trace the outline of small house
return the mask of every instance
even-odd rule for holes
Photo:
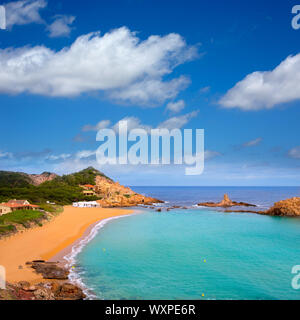
[[[75,202],[73,203],[73,207],[84,208],[95,208],[100,207],[100,204],[95,201],[83,201],[81,202]]]
[[[0,204],[0,216],[7,214],[11,212],[12,212],[11,208],[2,204]]]
[[[83,194],[86,196],[91,196],[95,195],[95,192],[92,190],[83,190]]]
[[[8,209],[9,207],[11,211],[22,210],[36,210],[40,207],[39,206],[30,204],[27,200],[19,200],[13,199],[15,200],[10,200],[6,203],[2,203],[1,205],[7,207]]]

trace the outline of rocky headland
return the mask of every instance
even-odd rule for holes
[[[154,203],[163,203],[163,201],[153,198],[142,195],[135,192],[128,187],[123,186],[118,182],[114,182],[113,180],[109,179],[105,176],[97,175],[95,179],[95,186],[94,190],[96,195],[102,199],[97,201],[102,207],[130,207],[140,205],[150,205]]]
[[[275,203],[274,204],[270,209],[264,211],[246,210],[230,210],[228,209],[223,212],[253,213],[264,215],[275,216],[296,217],[300,217],[300,197],[295,197],[288,199],[279,201]]]
[[[295,197],[288,199],[277,202],[268,210],[264,212],[264,214],[272,216],[281,216],[300,217],[300,197]]]

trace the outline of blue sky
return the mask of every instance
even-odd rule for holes
[[[204,173],[200,176],[185,176],[183,166],[106,166],[100,169],[123,184],[134,185],[300,185],[300,143],[299,139],[300,93],[300,31],[291,27],[293,1],[204,1],[88,0],[83,1],[25,0],[16,2],[0,1],[6,7],[7,30],[0,30],[0,104],[1,111],[0,142],[0,169],[36,173],[47,171],[66,173],[82,169],[90,165],[97,166],[93,152],[99,145],[95,139],[97,126],[111,127],[126,117],[136,126],[153,128],[169,122],[180,128],[205,128],[205,149],[207,153]]]

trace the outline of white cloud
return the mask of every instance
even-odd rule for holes
[[[33,23],[44,23],[44,22],[40,15],[39,11],[47,6],[47,1],[43,0],[25,0],[21,1],[10,2],[5,4],[6,14],[6,24],[9,29],[13,27],[13,25],[23,25]]]
[[[288,155],[289,157],[297,159],[300,159],[300,146],[296,146],[298,147],[295,147],[289,150]]]
[[[260,137],[259,138],[246,142],[241,146],[245,147],[250,147],[258,145],[263,139]]]
[[[101,129],[108,128],[112,128],[117,134],[119,131],[119,125],[120,121],[127,121],[127,130],[129,131],[133,129],[144,129],[147,133],[151,133],[149,132],[156,127],[150,126],[152,125],[143,124],[138,117],[132,117],[128,116],[118,121],[114,125],[110,126],[111,122],[108,120],[101,120],[98,124],[94,126],[89,124],[84,126],[81,131],[97,131]],[[194,111],[180,116],[168,118],[168,119],[158,124],[156,128],[161,129],[162,128],[171,130],[176,128],[180,129],[185,125],[193,118],[194,118],[198,115],[198,111]]]
[[[204,94],[209,92],[211,88],[210,86],[207,86],[202,88],[198,91],[203,94]]]
[[[13,154],[9,152],[4,152],[0,151],[0,159],[7,158],[12,158],[13,156]]]
[[[196,48],[188,46],[179,34],[169,34],[165,36],[150,36],[146,41],[141,41],[135,33],[124,27],[106,33],[102,36],[98,33],[92,33],[81,36],[69,47],[64,48],[57,52],[43,46],[4,49],[0,51],[0,93],[6,93],[19,94],[25,92],[49,96],[72,97],[88,92],[97,91],[105,92],[110,98],[128,102],[134,102],[144,104],[162,102],[168,99],[176,97],[179,91],[186,87],[188,81],[184,76],[164,82],[163,77],[170,74],[176,66],[194,58],[196,54]]]
[[[112,128],[115,132],[119,132],[119,125],[120,121],[127,121],[127,130],[129,131],[133,129],[143,129],[147,131],[149,133],[152,128],[152,127],[148,125],[142,124],[139,118],[135,117],[125,117],[116,123]]]
[[[97,131],[101,129],[103,129],[109,127],[111,122],[109,121],[111,120],[103,120],[99,122],[94,126],[92,125],[85,125],[82,129],[83,132],[93,131]]]
[[[81,159],[88,158],[95,155],[96,154],[96,150],[82,150],[84,151],[80,151],[76,153],[75,158],[77,159]]]
[[[112,99],[116,100],[127,101],[132,103],[144,105],[153,100],[156,103],[162,103],[166,100],[176,97],[178,93],[186,88],[190,82],[188,78],[184,76],[179,77],[170,81],[161,81],[161,79],[156,79],[148,78],[140,82],[134,83],[123,89],[117,90],[113,90],[109,95]]]
[[[184,109],[185,105],[185,104],[184,100],[178,100],[180,101],[173,102],[169,102],[166,107],[166,109],[171,111],[172,112],[177,113]]]
[[[53,38],[54,37],[62,37],[69,36],[71,32],[71,29],[70,24],[71,26],[75,19],[75,16],[62,15],[59,15],[55,16],[55,21],[47,27],[47,28],[49,32],[49,37]]]
[[[163,122],[158,125],[158,128],[163,128],[171,130],[174,129],[178,128],[179,129],[181,128],[188,123],[191,119],[196,117],[198,113],[198,111],[194,111],[192,112],[181,116],[173,117],[172,117]]]
[[[248,75],[243,80],[239,82],[223,96],[219,102],[222,107],[229,108],[239,108],[243,110],[249,110],[270,109],[279,104],[292,102],[300,99],[300,54],[288,57],[272,71],[262,72],[255,72]]]
[[[46,157],[46,160],[56,161],[59,160],[65,160],[71,157],[71,154],[62,153],[64,154],[54,155],[50,155]]]
[[[222,155],[222,154],[216,151],[207,150],[204,152],[204,156],[205,160],[210,160],[217,157]]]

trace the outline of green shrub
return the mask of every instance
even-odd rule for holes
[[[11,232],[16,230],[15,226],[11,225],[0,225],[0,234],[3,234]]]
[[[10,213],[0,216],[0,224],[9,224],[13,223],[20,224],[26,227],[27,227],[28,223],[31,222],[39,223],[40,219],[44,217],[44,215],[42,212],[33,210],[17,210]]]

